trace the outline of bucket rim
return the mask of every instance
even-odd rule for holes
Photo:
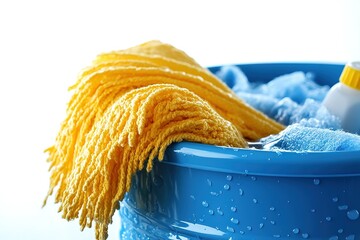
[[[170,165],[215,172],[222,172],[249,175],[289,177],[339,177],[360,176],[360,151],[315,152],[277,151],[242,148],[225,147],[193,142],[184,142],[174,143],[169,146],[165,153],[163,163]]]

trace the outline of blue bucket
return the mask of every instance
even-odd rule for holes
[[[247,239],[251,240],[266,239],[326,239],[333,240],[342,239],[351,240],[360,238],[360,151],[328,152],[275,152],[263,150],[230,148],[187,142],[183,142],[170,145],[162,162],[155,161],[153,170],[149,173],[144,170],[137,173],[134,177],[130,191],[121,203],[120,214],[121,218],[120,239]],[[338,64],[310,63],[271,63],[239,65],[249,79],[266,82],[280,75],[296,71],[315,72],[318,83],[332,85],[337,82],[344,65]],[[212,67],[211,71],[217,71],[219,67]]]

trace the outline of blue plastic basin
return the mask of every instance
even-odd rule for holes
[[[263,150],[228,148],[189,142],[180,142],[172,145],[167,149],[165,159],[161,162],[155,161],[153,170],[149,173],[145,171],[138,172],[134,177],[131,189],[122,202],[120,210],[121,220],[120,239],[276,239],[344,239],[348,240],[360,239],[360,151],[336,152],[272,152]],[[296,71],[310,71],[316,74],[317,81],[321,84],[332,85],[337,82],[344,64],[306,63],[268,63],[239,65],[251,81],[268,81],[279,75]],[[212,67],[210,71],[216,71],[219,67]]]

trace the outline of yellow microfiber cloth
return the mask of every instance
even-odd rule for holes
[[[54,145],[45,151],[49,154],[50,170],[50,186],[47,198],[57,189],[55,202],[60,204],[59,210],[67,220],[79,219],[82,229],[95,223],[96,239],[107,239],[107,227],[111,222],[115,210],[119,208],[119,202],[130,188],[132,176],[146,165],[147,171],[151,171],[154,158],[162,160],[166,149],[172,142],[187,141],[234,147],[247,147],[247,140],[254,140],[282,131],[284,127],[250,107],[238,98],[225,84],[183,52],[170,45],[154,40],[128,49],[99,55],[91,66],[83,71],[75,85],[70,88],[73,94],[68,104],[67,115],[61,126]]]

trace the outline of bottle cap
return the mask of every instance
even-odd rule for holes
[[[352,88],[354,88],[358,90],[360,90],[360,61],[355,61],[357,62],[351,62],[347,64],[346,65],[344,68],[340,77],[340,82]]]

